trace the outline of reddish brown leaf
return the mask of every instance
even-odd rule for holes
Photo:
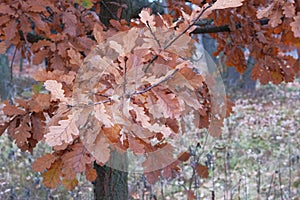
[[[45,130],[46,122],[45,124],[46,119],[43,113],[41,112],[39,113],[34,113],[31,115],[32,133],[32,137],[38,141],[40,141],[44,138]]]
[[[17,30],[17,25],[18,25],[16,21],[15,20],[11,20],[11,21],[7,23],[5,28],[3,29],[6,36],[6,40],[11,40],[16,36]]]
[[[157,171],[153,171],[151,172],[145,173],[145,176],[148,182],[148,183],[153,184],[154,184],[159,180],[160,172],[159,170],[155,170]]]
[[[187,198],[188,200],[192,200],[196,199],[196,197],[194,193],[195,192],[191,190],[187,190],[186,193],[187,194]]]
[[[61,183],[62,169],[62,164],[61,160],[56,160],[55,162],[51,164],[51,166],[48,171],[42,173],[43,181],[44,185],[49,188],[55,188]]]
[[[8,128],[9,124],[10,123],[6,122],[5,123],[0,125],[0,136],[4,133],[7,128]]]
[[[207,167],[203,165],[199,164],[197,164],[195,168],[195,169],[197,173],[200,178],[208,178],[209,176],[209,172]]]
[[[13,133],[11,135],[15,140],[16,143],[18,147],[22,147],[22,146],[26,145],[27,139],[31,137],[31,128],[29,124],[30,124],[30,117],[29,115],[25,115],[25,116],[21,118],[21,121],[18,127],[15,128]]]
[[[33,170],[37,172],[41,172],[45,171],[45,170],[50,168],[51,164],[56,160],[56,157],[52,154],[48,153],[46,154],[41,157],[37,158],[34,162],[32,166]]]
[[[7,102],[9,101],[5,101],[5,107],[3,109],[4,114],[9,115],[7,116],[22,115],[26,114],[26,111],[22,110],[17,107],[13,105],[11,105]]]
[[[66,153],[62,156],[63,164],[63,168],[71,168],[75,173],[79,173],[85,171],[86,167],[86,164],[89,164],[94,161],[93,160],[89,155],[82,143],[77,143],[71,146],[72,150],[71,151]]]
[[[187,152],[184,152],[180,154],[179,153],[178,160],[183,162],[187,161],[190,157],[190,153],[186,151]]]
[[[132,153],[139,154],[143,154],[145,152],[144,145],[140,143],[140,141],[138,139],[131,136],[128,136],[129,148],[134,152]]]
[[[50,106],[50,95],[48,94],[36,94],[32,96],[32,100],[28,102],[30,103],[29,104],[31,111],[36,112],[41,112],[48,109]]]

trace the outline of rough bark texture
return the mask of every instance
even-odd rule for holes
[[[97,172],[97,178],[94,182],[94,195],[96,200],[128,200],[128,173],[121,171],[115,169],[108,166],[101,166],[95,163],[94,167]],[[125,19],[128,21],[130,20],[132,8],[132,2],[129,0],[101,0],[101,6],[100,19],[103,24],[109,25],[109,20],[113,19],[118,21],[120,18]],[[109,162],[113,163],[109,166],[122,165],[121,168],[125,169],[128,165],[126,156],[122,155],[117,152],[112,152],[110,156],[114,159]],[[122,11],[119,10],[123,7]]]
[[[127,200],[128,198],[128,173],[125,171],[120,171],[110,167],[106,166],[101,166],[95,163],[94,168],[96,169],[97,173],[97,178],[94,183],[94,189],[95,199],[98,200]],[[109,165],[118,168],[127,169],[127,164],[128,166],[126,155],[119,154],[119,153],[115,151],[111,153],[113,160],[109,161],[112,163]]]
[[[3,54],[0,54],[0,94],[1,100],[4,100],[9,98],[9,94],[10,88],[9,90],[10,77],[11,77],[10,73],[9,62],[7,56]]]

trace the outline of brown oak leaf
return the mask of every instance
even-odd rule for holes
[[[51,146],[55,146],[63,144],[64,142],[69,143],[71,143],[73,140],[73,135],[76,136],[80,135],[79,134],[79,131],[72,116],[73,115],[68,115],[68,119],[62,120],[61,119],[58,123],[60,124],[57,126],[50,126],[49,128],[49,132],[44,136],[46,139],[46,143]]]
[[[52,154],[48,153],[46,154],[41,157],[37,158],[34,162],[32,166],[33,170],[37,172],[41,172],[45,171],[45,170],[50,168],[51,164],[56,160],[56,157]]]
[[[43,181],[44,185],[49,188],[55,188],[61,183],[62,169],[62,163],[60,159],[58,160],[57,160],[53,163],[52,163],[50,168],[46,171],[42,173]]]

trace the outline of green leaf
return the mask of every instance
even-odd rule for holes
[[[35,94],[41,93],[40,92],[43,87],[43,83],[41,81],[40,83],[34,85],[33,84],[32,89]]]
[[[84,8],[88,9],[92,8],[93,4],[91,0],[83,0],[81,3],[81,4]]]

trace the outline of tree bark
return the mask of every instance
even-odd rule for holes
[[[10,79],[11,77],[8,58],[7,59],[7,55],[1,54],[0,55],[0,96],[2,101],[9,98],[10,92]]]
[[[95,163],[94,167],[97,172],[97,178],[94,183],[94,194],[96,200],[128,200],[128,174],[126,171],[128,165],[127,158],[125,154],[121,154],[114,150],[111,154],[112,159],[109,166],[101,166]],[[116,170],[121,168],[125,171]]]

